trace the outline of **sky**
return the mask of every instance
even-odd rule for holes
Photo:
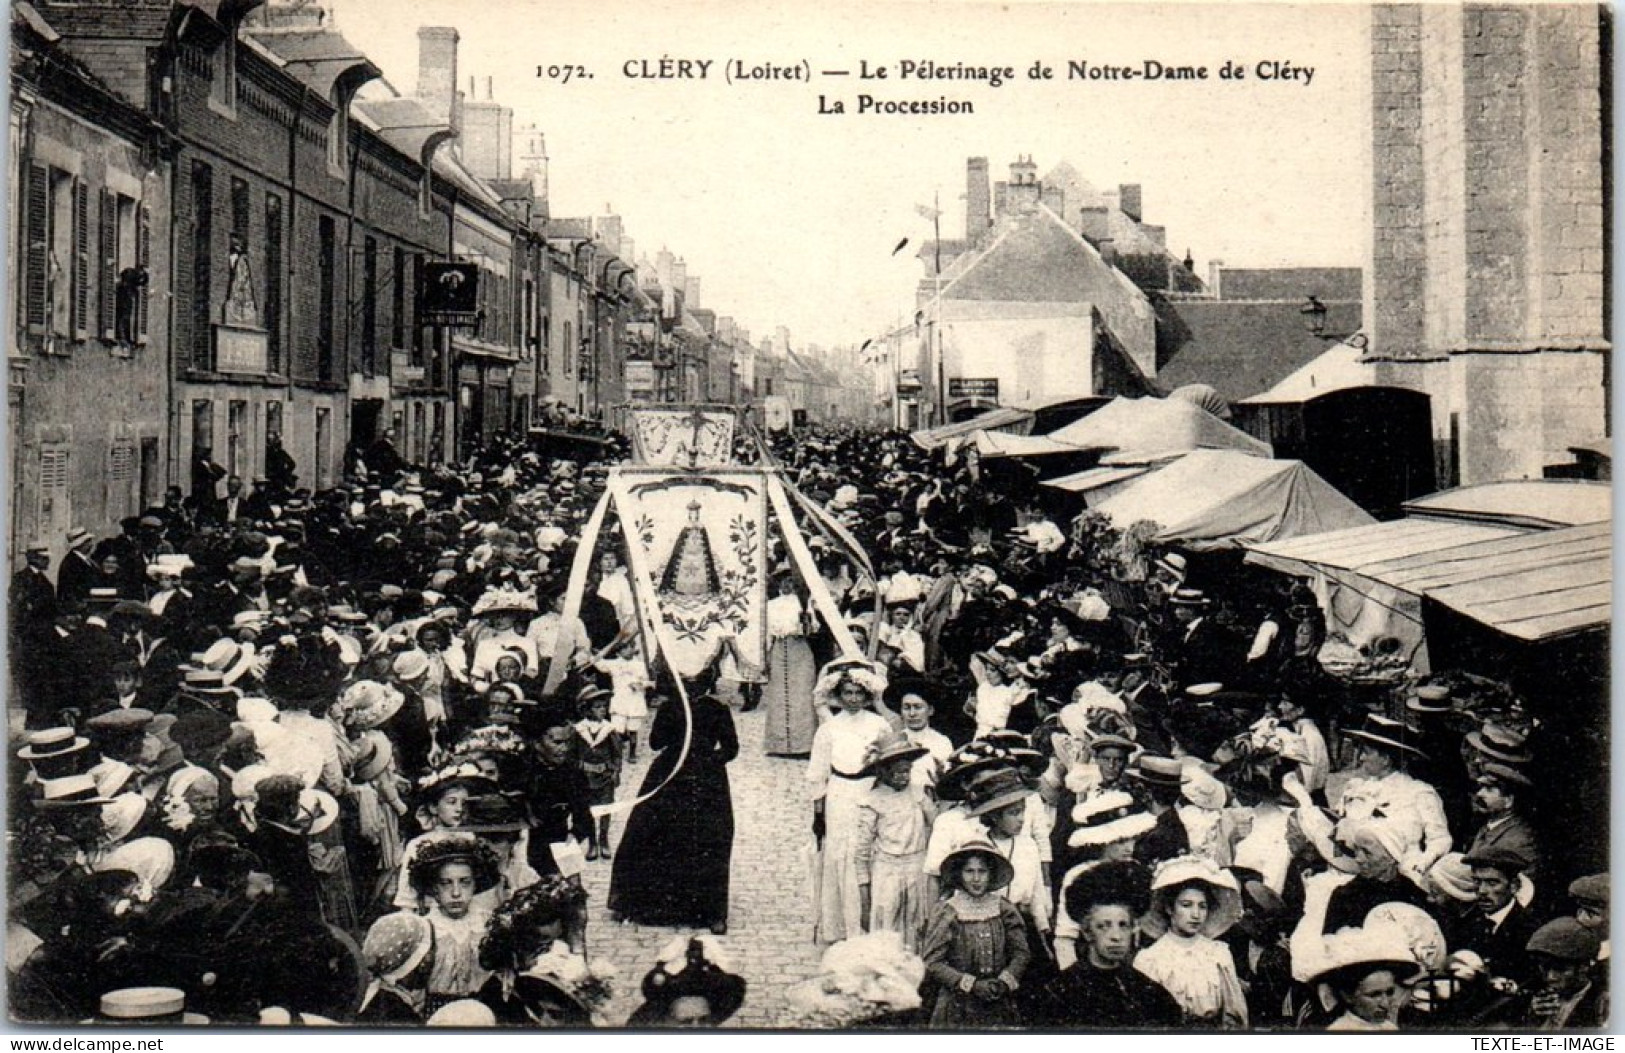
[[[459,79],[514,109],[515,128],[534,121],[547,136],[552,215],[620,214],[641,255],[668,248],[702,278],[702,306],[733,317],[758,340],[783,324],[795,345],[854,345],[913,314],[915,284],[928,274],[912,253],[933,231],[915,207],[940,201],[943,237],[962,236],[966,157],[987,156],[992,180],[1004,179],[1017,155],[1030,155],[1041,174],[1063,158],[1100,189],[1140,183],[1145,221],[1166,226],[1171,251],[1193,253],[1200,275],[1215,258],[1234,266],[1361,266],[1370,242],[1369,14],[1364,6],[1201,3],[987,3],[980,0],[761,3],[600,0],[326,0],[336,28],[362,48],[402,94],[416,87],[418,27],[449,24],[460,31]],[[903,62],[1015,67],[1015,79],[996,88],[980,81],[901,79]],[[1070,63],[1144,70],[1147,64],[1207,68],[1207,80],[1072,80]],[[860,94],[880,100],[968,100],[971,115],[857,114]],[[802,67],[802,80],[725,82],[724,70],[736,61],[748,66]],[[706,79],[627,77],[625,70],[659,72],[661,60],[711,61]],[[1259,79],[1261,62],[1315,70],[1311,80]],[[1035,61],[1053,69],[1052,80],[1028,79]],[[1240,81],[1218,77],[1227,61],[1246,71]],[[889,76],[859,80],[860,62]],[[911,248],[891,255],[904,236]]]

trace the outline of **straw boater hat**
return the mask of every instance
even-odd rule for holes
[[[860,774],[869,775],[877,774],[882,767],[894,761],[906,759],[912,761],[925,756],[930,750],[911,741],[899,730],[885,735],[870,745],[864,768]]]
[[[1171,788],[1178,788],[1182,787],[1184,767],[1179,761],[1172,758],[1143,753],[1129,770],[1129,775],[1146,784]]]
[[[1068,845],[1073,848],[1102,846],[1140,837],[1149,833],[1156,826],[1156,818],[1143,808],[1129,793],[1122,791],[1108,791],[1087,798],[1074,805],[1071,814],[1075,827],[1068,839]]]
[[[40,781],[41,796],[35,803],[36,807],[49,808],[96,806],[110,804],[112,799],[102,794],[94,777],[88,774],[82,774]]]
[[[1449,688],[1444,685],[1428,684],[1418,686],[1406,700],[1406,708],[1411,712],[1425,715],[1432,714],[1440,714],[1454,712]]]
[[[958,887],[960,868],[972,857],[982,857],[989,865],[992,872],[987,890],[991,892],[1008,887],[1014,876],[1013,866],[995,847],[991,841],[980,835],[973,835],[958,846],[943,859],[940,869],[945,885],[951,883],[954,888]]]
[[[90,744],[90,739],[76,734],[72,727],[57,727],[28,732],[25,746],[17,752],[18,758],[31,762],[59,761],[85,751]]]
[[[1152,883],[1153,904],[1162,909],[1153,911],[1148,921],[1149,927],[1159,935],[1167,929],[1167,908],[1171,906],[1173,890],[1188,883],[1196,882],[1205,886],[1212,903],[1200,935],[1216,939],[1229,929],[1241,915],[1240,888],[1234,876],[1204,857],[1186,855],[1163,861],[1154,871]]]
[[[86,1023],[116,1024],[125,1026],[170,1024],[205,1025],[210,1023],[208,1016],[185,1011],[186,994],[180,989],[161,987],[138,987],[117,990],[105,993],[100,997],[97,1018]]]
[[[1517,731],[1494,722],[1486,722],[1481,729],[1469,732],[1465,739],[1480,754],[1492,760],[1512,765],[1529,764],[1534,759],[1527,749],[1527,736]]]

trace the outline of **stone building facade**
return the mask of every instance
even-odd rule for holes
[[[8,547],[14,563],[30,544],[48,545],[55,561],[65,550],[66,531],[80,526],[102,537],[118,533],[120,520],[159,500],[172,477],[162,448],[167,426],[170,341],[168,242],[171,168],[168,139],[161,126],[116,93],[66,49],[59,35],[28,4],[13,8],[9,159],[13,335],[8,356],[8,407],[12,526]]]
[[[1609,289],[1605,206],[1603,39],[1610,32],[1604,9],[1593,5],[1392,5],[1373,8],[1373,244],[1364,311],[1379,383],[1424,390],[1431,396],[1440,483],[1538,477],[1573,458],[1571,447],[1595,442],[1607,433]]]

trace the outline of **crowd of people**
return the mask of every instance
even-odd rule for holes
[[[924,450],[899,433],[809,430],[736,442],[739,461],[772,467],[829,517],[777,526],[761,666],[728,649],[681,687],[639,628],[633,587],[611,523],[575,609],[566,602],[582,529],[629,446],[617,437],[558,453],[503,439],[457,466],[414,467],[387,450],[358,451],[341,486],[301,490],[291,459],[247,491],[201,454],[190,494],[177,488],[106,540],[75,529],[57,566],[38,548],[10,585],[12,732],[8,978],[18,1020],[494,1026],[711,1026],[732,1017],[748,996],[727,949],[735,809],[727,766],[744,751],[805,772],[810,901],[801,908],[826,955],[776,1021],[811,1026],[1396,1030],[1411,1027],[1593,1028],[1607,1020],[1607,874],[1585,874],[1536,821],[1543,727],[1505,686],[1463,673],[1386,677],[1355,690],[1325,672],[1326,622],[1305,586],[1149,545],[1147,532],[1047,510],[1029,474]],[[641,980],[642,1006],[626,1020],[604,1018],[618,978],[594,947],[583,871],[607,865],[612,918],[677,930]],[[760,709],[761,740],[741,740],[735,716]],[[783,533],[804,530],[813,562],[793,559]]]

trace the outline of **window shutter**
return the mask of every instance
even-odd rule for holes
[[[115,312],[117,279],[117,232],[116,203],[114,195],[102,187],[99,191],[99,218],[100,279],[98,291],[98,327],[103,341],[112,342],[115,338]]]
[[[151,228],[150,211],[146,205],[140,205],[137,211],[136,246],[136,265],[145,274],[151,277]],[[145,345],[148,335],[148,286],[144,285],[139,288],[136,299],[136,343]]]
[[[41,446],[39,465],[40,478],[38,514],[39,525],[42,531],[49,531],[66,520],[69,510],[69,448],[62,444],[50,444]]]
[[[49,173],[43,165],[29,164],[26,203],[27,214],[26,225],[25,324],[29,333],[40,336],[45,333],[48,317],[49,232]]]
[[[76,181],[74,185],[73,237],[74,253],[74,263],[72,297],[72,330],[75,340],[84,340],[88,337],[89,314],[90,251],[88,189],[84,181]]]

